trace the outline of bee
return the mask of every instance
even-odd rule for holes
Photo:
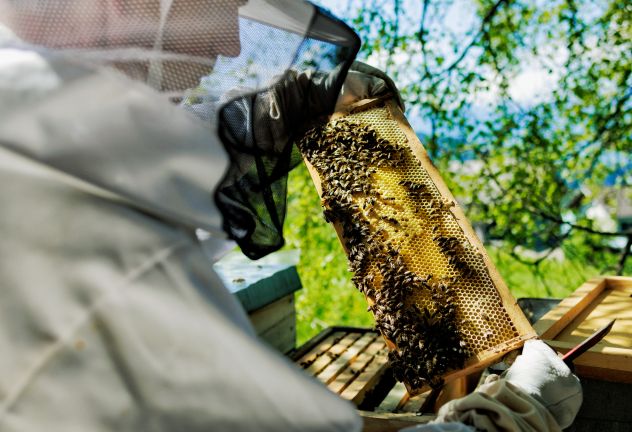
[[[442,211],[450,211],[451,207],[455,207],[456,203],[453,201],[447,200],[444,200],[436,202],[437,206],[438,209]]]
[[[375,204],[376,200],[374,197],[370,197],[365,200],[363,205],[363,209],[368,209],[366,208],[371,207]]]

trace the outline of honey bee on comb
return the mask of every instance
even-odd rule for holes
[[[491,358],[500,356],[499,352],[521,345],[526,329],[521,320],[525,318],[507,310],[479,246],[472,244],[456,215],[458,207],[451,195],[440,189],[412,149],[399,123],[393,119],[391,108],[378,106],[337,119],[308,131],[297,143],[320,193],[324,217],[335,226],[348,257],[353,282],[366,298],[377,328],[390,345],[389,361],[395,377],[405,383],[410,393],[415,394],[428,385],[438,388],[449,373]],[[473,299],[484,301],[485,311],[473,306]]]

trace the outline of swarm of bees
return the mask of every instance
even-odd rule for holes
[[[309,131],[297,144],[303,155],[318,173],[321,183],[321,194],[324,218],[340,227],[349,260],[349,268],[354,274],[352,281],[365,296],[376,321],[376,328],[396,347],[389,353],[389,360],[396,378],[407,383],[411,388],[420,389],[426,384],[436,387],[442,385],[441,376],[449,370],[463,367],[464,362],[472,354],[458,325],[455,289],[460,277],[447,278],[430,274],[419,275],[409,269],[404,259],[388,239],[388,233],[370,222],[370,218],[379,219],[397,230],[401,221],[382,210],[384,205],[397,206],[396,199],[382,194],[374,187],[372,179],[378,168],[397,168],[402,164],[401,148],[383,139],[370,126],[341,119]],[[438,225],[441,214],[449,210],[451,203],[432,201],[432,195],[426,185],[405,180],[399,183],[413,199],[430,202],[430,209],[426,217]],[[452,265],[466,277],[473,271],[459,256],[465,246],[455,238],[442,236],[439,229],[433,229],[433,239]],[[421,308],[408,298],[413,292],[425,291],[430,299],[429,306]]]

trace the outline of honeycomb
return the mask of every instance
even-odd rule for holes
[[[414,393],[426,385],[440,386],[445,375],[450,371],[481,360],[485,353],[498,353],[506,348],[507,342],[522,336],[504,303],[483,256],[484,252],[471,242],[454,213],[457,205],[447,193],[443,194],[424,165],[414,153],[399,121],[393,118],[387,106],[381,105],[347,115],[309,132],[298,143],[321,195],[325,218],[335,226],[347,253],[355,285],[365,295],[376,320],[376,324],[392,350],[389,357],[396,377]]]

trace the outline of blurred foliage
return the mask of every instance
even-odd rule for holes
[[[389,1],[361,0],[345,13],[364,42],[360,57],[382,68],[396,81],[407,104],[407,116],[420,132],[422,141],[472,221],[484,224],[490,237],[503,240],[515,258],[538,266],[548,255],[529,260],[518,253],[517,248],[552,251],[568,247],[577,259],[599,265],[602,272],[623,273],[632,240],[632,232],[625,232],[615,225],[618,191],[632,187],[632,3],[615,0],[525,0],[459,0]],[[607,215],[599,215],[595,205],[606,210]],[[611,260],[613,252],[619,259]]]
[[[632,188],[632,3],[618,0],[391,0],[355,0],[344,6],[330,6],[358,32],[364,43],[358,58],[384,70],[396,81],[406,103],[406,115],[474,226],[481,227],[494,245],[489,251],[515,296],[564,296],[587,278],[600,273],[632,274],[632,259],[628,259],[632,242],[632,233],[616,224],[615,214],[623,192]],[[286,232],[290,247],[302,249],[300,272],[305,288],[299,299],[299,334],[312,334],[318,328],[336,324],[366,325],[371,322],[362,297],[351,287],[343,252],[333,230],[323,222],[318,197],[304,168],[292,173]]]

